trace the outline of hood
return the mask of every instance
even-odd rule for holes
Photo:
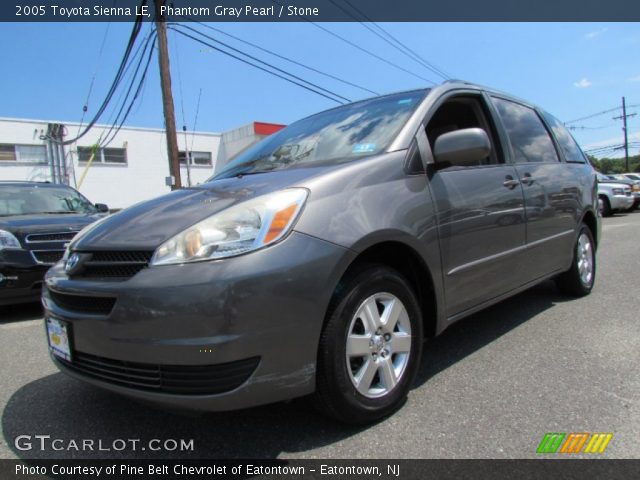
[[[102,214],[33,214],[31,215],[20,215],[0,217],[0,230],[4,230],[10,232],[20,239],[28,234],[39,233],[48,233],[74,231],[78,231],[105,216]]]
[[[298,168],[247,175],[217,180],[191,188],[186,188],[137,204],[109,217],[73,242],[73,249],[78,251],[121,250],[154,250],[167,240],[191,226],[212,215],[241,202],[288,187],[299,186],[304,180],[338,167],[324,167]]]

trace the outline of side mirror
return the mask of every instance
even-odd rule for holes
[[[455,166],[473,166],[477,165],[491,153],[491,144],[487,134],[483,129],[477,128],[469,128],[446,133],[441,135],[436,139],[433,150],[436,163],[446,163]]]
[[[109,211],[109,207],[105,204],[100,203],[96,203],[95,206],[99,213],[108,213]]]

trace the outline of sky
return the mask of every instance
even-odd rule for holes
[[[382,28],[452,77],[491,86],[536,103],[565,122],[620,106],[623,95],[629,105],[640,105],[640,24],[636,23],[381,23]],[[129,37],[131,23],[3,23],[0,32],[4,75],[0,75],[0,116],[78,122],[92,82],[86,118],[92,117],[109,88]],[[287,123],[338,104],[330,100],[241,63],[170,31],[169,42],[173,90],[178,128],[220,132],[254,121]],[[405,69],[398,69],[345,43],[311,23],[221,23],[209,25],[377,93],[387,93],[440,83],[442,79],[396,50],[358,23],[322,23],[323,27]],[[223,41],[354,101],[373,94],[287,63],[196,24],[189,24]],[[139,102],[134,107],[126,124],[147,127],[164,126],[157,60],[154,56]],[[580,128],[571,131],[584,149],[623,142],[618,110],[570,125]],[[628,108],[628,113],[639,113],[629,119],[629,141],[640,141],[640,106]],[[98,123],[109,123],[115,100]],[[140,40],[152,26],[144,25]],[[196,120],[197,101],[201,91],[201,98]]]

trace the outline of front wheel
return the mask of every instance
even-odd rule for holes
[[[361,424],[373,422],[392,413],[403,404],[419,366],[423,340],[421,312],[415,295],[409,283],[396,271],[384,266],[369,265],[346,277],[337,288],[330,306],[326,323],[321,336],[318,355],[316,403],[323,412],[337,419],[348,423]]]
[[[584,296],[590,293],[594,285],[596,270],[595,242],[592,234],[589,228],[584,224],[580,230],[573,252],[573,259],[571,268],[556,278],[556,284],[563,293],[577,297]]]
[[[609,199],[605,196],[601,196],[599,199],[599,203],[601,215],[604,217],[608,217],[614,214],[613,213]]]

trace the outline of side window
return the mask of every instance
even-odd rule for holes
[[[545,112],[544,116],[564,154],[565,158],[567,162],[581,163],[585,163],[585,157],[581,149],[573,137],[567,129],[561,122],[551,115]]]
[[[552,140],[547,130],[535,110],[517,103],[494,97],[492,98],[508,135],[513,150],[515,163],[537,162],[537,163],[560,162]]]
[[[469,95],[455,97],[442,104],[431,118],[426,127],[426,133],[431,148],[433,149],[436,139],[443,134],[463,129],[474,128],[482,128],[487,134],[491,142],[491,152],[489,156],[478,163],[478,166],[503,163],[503,158],[499,143],[495,141],[496,137],[494,126],[489,120],[485,103],[480,97]],[[457,167],[461,165],[439,165],[439,168]]]

